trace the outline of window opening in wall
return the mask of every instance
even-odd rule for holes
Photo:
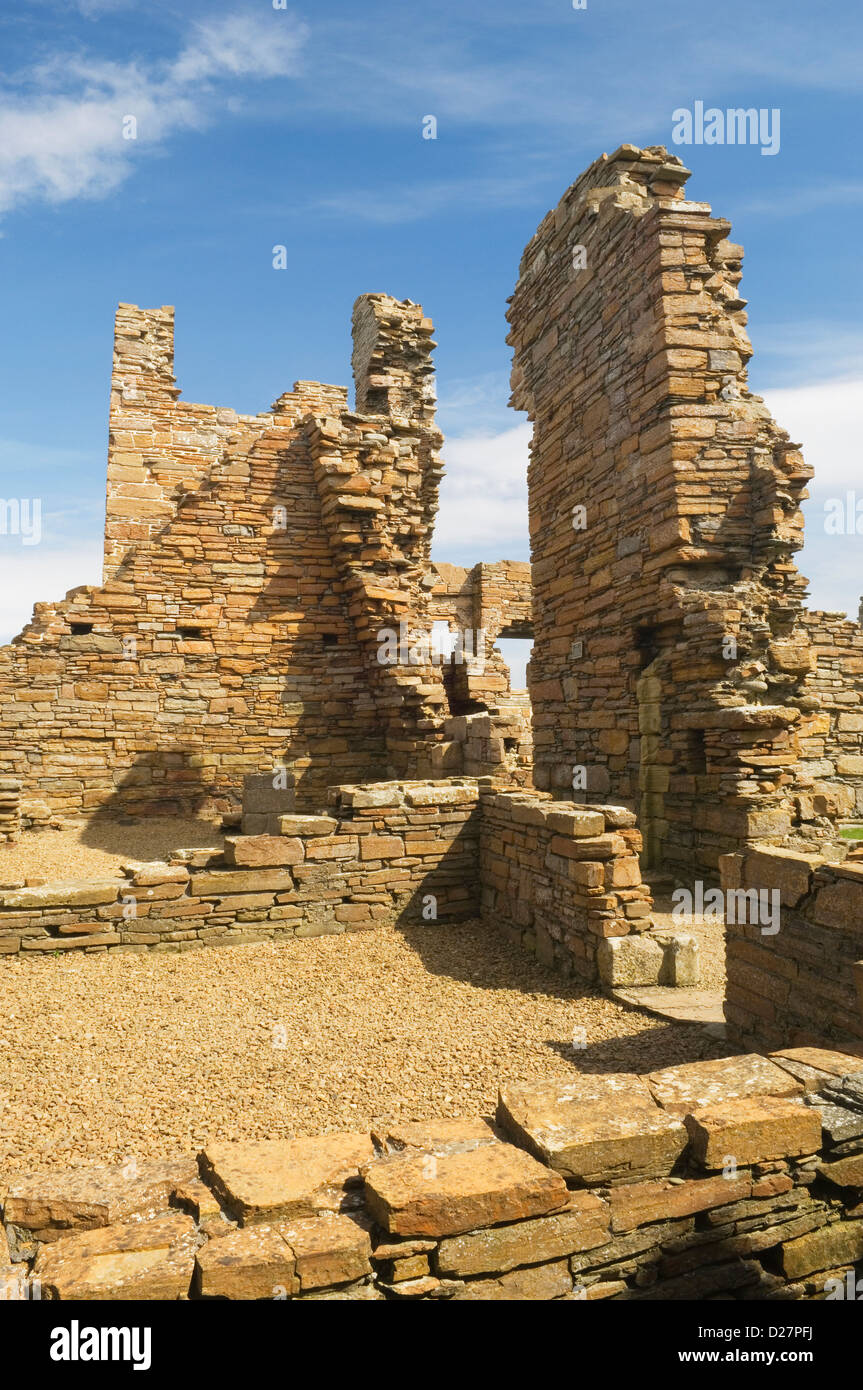
[[[203,637],[204,633],[202,628],[195,626],[183,626],[176,629],[177,635],[184,639],[198,639]]]
[[[330,632],[322,633],[322,644],[325,646],[335,646],[338,642],[338,638],[337,634]]]
[[[533,641],[532,636],[519,636],[498,636],[495,645],[510,670],[510,686],[512,691],[526,692],[528,688],[526,667],[532,655]]]
[[[70,625],[72,636],[87,635],[93,632],[94,623],[79,622],[72,622]]]

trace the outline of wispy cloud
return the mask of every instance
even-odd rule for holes
[[[416,221],[456,204],[463,210],[522,206],[535,201],[538,188],[543,180],[537,175],[474,178],[469,176],[457,179],[417,182],[382,189],[378,187],[352,190],[315,200],[306,206],[305,212],[317,212],[337,218],[350,218],[374,224],[391,225]]]
[[[837,382],[850,382],[863,377],[863,330],[827,321],[803,320],[757,325],[752,334],[756,353],[750,373],[751,380],[762,383],[754,388],[765,391],[771,388],[775,390],[800,383],[828,385]]]
[[[34,201],[63,202],[76,198],[99,198],[114,190],[129,176],[136,151],[154,149],[179,130],[204,127],[213,117],[216,84],[239,78],[268,78],[295,74],[307,28],[280,11],[267,16],[228,15],[195,26],[185,46],[172,61],[147,66],[135,61],[117,63],[89,58],[85,54],[57,56],[0,87],[0,213]],[[130,115],[135,121],[135,138],[129,138],[130,125],[124,123]]]
[[[803,188],[796,186],[785,191],[778,190],[767,198],[744,199],[736,204],[736,214],[762,215],[772,217],[788,217],[808,214],[826,207],[853,206],[863,202],[863,182],[856,180],[839,180],[832,182]]]

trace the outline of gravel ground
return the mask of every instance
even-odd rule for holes
[[[24,831],[15,843],[0,843],[0,884],[19,878],[63,879],[112,876],[123,862],[163,859],[175,849],[196,846],[221,846],[224,838],[216,825],[199,819],[166,816],[135,819],[98,817],[79,827],[60,830]]]
[[[493,1112],[498,1082],[614,1070],[643,1071],[728,1051],[693,1025],[667,1024],[559,979],[489,928],[474,924],[380,929],[373,932],[156,955],[103,953],[88,957],[0,962],[0,1173],[176,1154],[215,1140],[286,1137],[368,1126],[376,1119],[472,1115]],[[587,1047],[572,1050],[575,1029],[583,1028]]]

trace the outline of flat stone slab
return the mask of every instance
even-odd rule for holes
[[[483,1144],[469,1151],[440,1156],[410,1152],[380,1159],[363,1170],[367,1206],[374,1219],[389,1233],[407,1236],[449,1236],[500,1223],[533,1217],[566,1207],[568,1196],[564,1180],[522,1150],[507,1144]]]
[[[863,1074],[855,1073],[844,1076],[828,1079],[822,1082],[818,1092],[827,1099],[829,1103],[857,1112],[863,1112]]]
[[[438,1271],[443,1275],[461,1277],[479,1274],[502,1273],[518,1267],[543,1263],[607,1244],[610,1238],[607,1204],[592,1193],[575,1193],[571,1195],[570,1209],[561,1213],[460,1235],[441,1242],[436,1262]]]
[[[696,988],[646,985],[611,989],[611,997],[626,1004],[641,1008],[654,1015],[676,1021],[704,1024],[724,1024],[723,994],[719,991],[705,990]]]
[[[827,1163],[821,1163],[817,1169],[820,1174],[836,1186],[843,1188],[847,1187],[863,1189],[863,1154],[855,1154]]]
[[[214,1144],[201,1154],[202,1173],[214,1191],[237,1218],[241,1226],[273,1222],[280,1218],[295,1218],[312,1216],[323,1210],[338,1210],[344,1202],[346,1187],[360,1184],[360,1168],[374,1158],[375,1150],[369,1135],[362,1133],[340,1133],[301,1139]]]
[[[41,1284],[43,1297],[62,1300],[173,1300],[185,1297],[189,1292],[193,1273],[198,1235],[192,1218],[178,1212],[169,1212],[148,1221],[132,1221],[66,1236],[40,1248],[32,1273]]]
[[[652,1095],[663,1108],[671,1113],[683,1115],[695,1110],[740,1098],[755,1096],[786,1096],[803,1094],[803,1085],[786,1070],[758,1054],[746,1054],[735,1057],[689,1063],[650,1074],[647,1079]]]
[[[816,1107],[821,1117],[822,1131],[827,1134],[832,1144],[838,1144],[858,1138],[863,1135],[863,1112],[824,1102],[823,1097],[813,1092],[809,1092],[806,1097],[807,1103]]]
[[[767,1096],[734,1099],[700,1109],[686,1115],[685,1124],[690,1137],[690,1146],[693,1157],[708,1169],[724,1168],[730,1157],[740,1167],[759,1162],[817,1153],[821,1142],[821,1121],[819,1112],[792,1099]]]
[[[91,906],[115,902],[121,892],[128,890],[129,882],[124,878],[105,880],[92,880],[85,882],[79,880],[51,882],[43,885],[23,888],[12,892],[6,891],[0,892],[0,902],[6,909],[21,908],[44,908],[58,906]]]
[[[612,1190],[609,1196],[612,1230],[616,1234],[629,1232],[647,1224],[672,1220],[748,1198],[751,1194],[752,1184],[749,1177],[733,1178],[714,1177],[673,1182],[666,1180],[650,1181],[618,1187]]]
[[[370,1273],[371,1242],[368,1233],[348,1216],[326,1214],[318,1217],[302,1218],[289,1224],[250,1226],[230,1233],[204,1246],[197,1256],[197,1278],[202,1296],[236,1299],[273,1299],[289,1297],[360,1280]]]
[[[783,1243],[780,1249],[781,1269],[787,1279],[797,1279],[819,1270],[832,1270],[850,1265],[863,1258],[863,1220],[839,1222]]]
[[[800,1047],[777,1050],[769,1054],[770,1059],[800,1080],[807,1091],[818,1090],[824,1081],[831,1077],[841,1077],[863,1071],[863,1058],[842,1052],[814,1047]]]
[[[88,1230],[111,1225],[129,1218],[143,1219],[165,1210],[175,1189],[197,1178],[197,1163],[193,1158],[117,1165],[15,1176],[9,1181],[4,1206],[5,1222],[36,1232],[41,1240],[52,1240],[71,1230]]]
[[[653,1099],[644,1078],[626,1074],[611,1074],[603,1076],[580,1076],[572,1082],[509,1087],[499,1092],[498,1123],[517,1141],[567,1178],[576,1178],[588,1184],[668,1176],[686,1146],[687,1136],[681,1121],[663,1111]]]
[[[297,837],[261,834],[225,837],[225,863],[233,867],[284,866],[301,862],[305,856],[302,841]]]
[[[481,1144],[500,1142],[491,1122],[480,1118],[456,1119],[444,1118],[430,1121],[404,1122],[376,1126],[372,1136],[381,1148],[391,1151],[414,1149],[435,1153],[463,1152],[474,1148]]]

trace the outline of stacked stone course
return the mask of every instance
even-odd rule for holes
[[[805,1048],[679,1066],[648,1075],[576,1075],[571,1082],[504,1086],[495,1118],[382,1123],[372,1131],[248,1143],[212,1142],[196,1157],[42,1174],[9,1175],[3,1183],[0,1278],[6,1298],[183,1300],[190,1299],[481,1300],[781,1300],[827,1297],[863,1257],[863,1227],[858,1200],[863,1149],[863,1061],[857,1055]]]
[[[765,933],[754,911],[729,913],[726,925],[726,988],[725,1011],[730,1036],[740,1045],[774,1047],[782,1043],[848,1047],[863,1044],[863,864],[839,863],[770,846],[754,846],[744,854],[725,856],[722,861],[722,886],[725,892],[749,892],[754,906],[755,895],[776,892],[780,903],[778,930]]]
[[[126,866],[122,877],[31,885],[21,881],[0,885],[0,953],[26,958],[31,952],[168,951],[370,929],[383,922],[433,923],[481,916],[547,962],[590,979],[597,978],[596,953],[599,940],[649,928],[652,900],[637,865],[640,839],[632,814],[618,808],[576,808],[534,794],[508,791],[494,780],[454,779],[332,787],[327,814],[262,812],[263,832],[227,836],[224,849],[181,850],[168,861]]]
[[[22,780],[26,796],[47,807],[47,819],[102,811],[236,813],[244,775],[288,763],[302,808],[320,810],[333,783],[426,775],[449,708],[442,669],[427,662],[405,667],[380,663],[380,631],[406,621],[413,633],[430,631],[436,574],[429,557],[442,466],[434,410],[431,324],[417,305],[381,294],[360,296],[354,314],[357,411],[349,412],[346,388],[301,380],[259,416],[181,402],[173,373],[173,310],[119,306],[111,397],[103,585],[73,589],[61,602],[36,604],[32,623],[0,655],[0,725],[6,730],[0,773]],[[520,622],[530,605],[526,565],[517,581],[497,586],[490,600],[501,626],[508,596]],[[509,691],[507,668],[492,655],[489,694]],[[434,616],[456,616],[440,593]]]
[[[524,254],[510,309],[513,403],[535,422],[529,479],[536,641],[531,669],[536,785],[568,796],[574,767],[586,768],[585,799],[616,799],[638,811],[648,864],[717,875],[719,855],[756,839],[816,841],[833,835],[830,816],[799,819],[793,793],[811,784],[800,766],[800,740],[810,737],[818,700],[805,686],[814,663],[801,606],[805,585],[790,557],[802,545],[801,501],[811,470],[746,382],[746,364],[752,352],[740,290],[742,248],[727,240],[731,225],[682,193],[689,171],[664,149],[625,146],[593,163],[546,217]]]

